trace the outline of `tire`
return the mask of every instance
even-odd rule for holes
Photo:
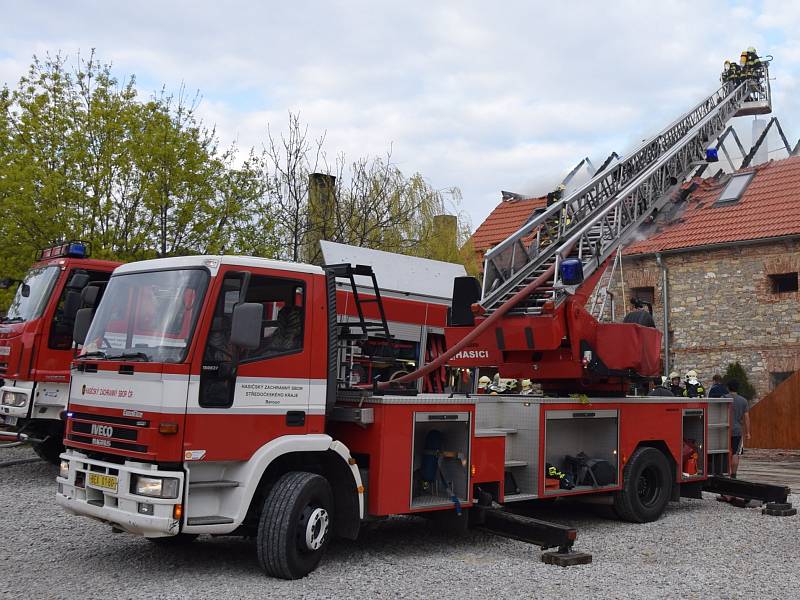
[[[306,576],[317,567],[329,543],[333,529],[333,498],[330,485],[324,477],[311,473],[295,471],[284,474],[274,485],[264,503],[259,522],[257,537],[258,562],[267,575],[283,579],[296,579]]]
[[[179,533],[178,535],[153,538],[145,538],[150,542],[157,546],[166,547],[176,547],[188,545],[193,542],[198,538],[198,534]]]
[[[623,470],[623,488],[614,494],[614,510],[621,520],[640,523],[656,521],[663,513],[671,495],[671,476],[672,470],[666,457],[659,449],[648,447],[640,447],[632,455]]]
[[[43,443],[35,444],[31,444],[34,451],[40,458],[49,463],[57,466],[60,462],[59,455],[65,451],[62,439],[60,437],[50,436],[45,439]]]

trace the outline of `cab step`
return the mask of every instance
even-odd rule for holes
[[[187,526],[213,525],[230,524],[234,522],[234,519],[228,517],[218,516],[203,516],[199,517],[189,517],[187,520]]]

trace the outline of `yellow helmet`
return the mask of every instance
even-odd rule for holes
[[[697,373],[695,370],[689,370],[688,372],[687,370],[686,377],[688,379],[693,378],[697,378],[698,374]]]
[[[752,46],[751,46],[747,48],[747,52],[750,53],[756,54],[756,49]]]
[[[479,387],[484,387],[488,386],[491,381],[491,379],[487,376],[481,376],[478,381]]]
[[[669,374],[669,379],[672,380],[670,379],[680,378],[680,376],[678,372],[677,372],[674,371]]]

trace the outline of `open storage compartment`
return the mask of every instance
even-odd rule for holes
[[[572,474],[572,467],[567,457],[575,457],[582,452],[590,459],[601,459],[607,461],[613,469],[613,481],[597,486],[577,481],[573,489],[544,489],[544,495],[554,495],[617,487],[618,479],[619,416],[617,410],[552,410],[545,413],[545,434],[544,459],[541,469],[546,476],[546,464],[550,464],[564,472]]]
[[[461,502],[469,502],[468,470],[470,462],[470,437],[471,427],[469,412],[414,412],[414,418],[411,484],[411,509],[453,504],[455,497]]]
[[[701,409],[682,409],[682,438],[683,442],[682,461],[682,479],[688,479],[705,476],[705,411]]]

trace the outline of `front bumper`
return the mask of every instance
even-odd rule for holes
[[[77,451],[69,450],[61,455],[61,459],[70,462],[67,477],[57,477],[58,488],[55,501],[70,513],[90,517],[130,533],[150,537],[164,537],[179,534],[181,521],[174,518],[175,505],[180,504],[183,494],[184,472],[158,470],[156,465],[128,461],[123,465],[92,459]],[[179,479],[178,499],[166,499],[135,495],[130,492],[133,474],[175,478]],[[117,491],[112,491],[89,484],[90,472],[117,477]],[[141,504],[150,505],[151,514],[142,514],[139,509]],[[76,484],[76,476],[83,479],[83,486]]]

